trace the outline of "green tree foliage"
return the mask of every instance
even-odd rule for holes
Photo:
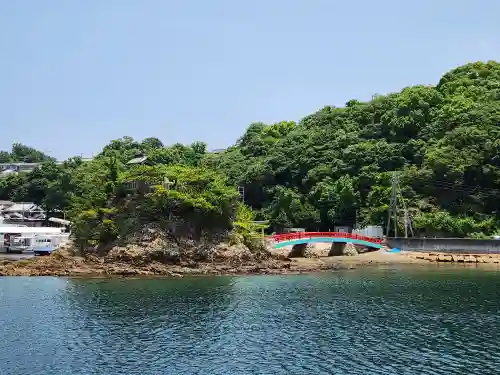
[[[171,147],[154,149],[149,151],[148,156],[150,161],[156,164],[167,164],[171,165],[178,164],[194,166],[198,166],[206,153],[206,144],[199,142],[195,142],[188,146],[181,144],[175,144]]]
[[[30,147],[24,145],[19,143],[15,143],[12,147],[11,156],[11,161],[15,162],[36,163],[51,160],[55,160],[42,152]]]
[[[18,143],[14,143],[12,147],[11,152],[4,151],[0,151],[0,163],[14,163],[18,162],[29,163],[38,163],[46,161],[55,160],[42,152],[31,147]]]
[[[500,63],[492,61],[467,64],[445,74],[435,86],[415,86],[385,95],[376,95],[369,101],[349,100],[344,107],[326,106],[298,122],[286,121],[273,124],[253,123],[236,143],[222,153],[209,153],[204,143],[164,145],[159,139],[152,137],[139,141],[126,137],[111,141],[93,161],[85,162],[75,157],[59,165],[39,151],[19,144],[13,146],[12,152],[0,152],[0,161],[43,161],[42,166],[31,173],[6,175],[0,178],[0,199],[28,200],[43,204],[49,211],[64,210],[73,218],[75,231],[84,242],[98,243],[120,238],[125,230],[149,222],[157,222],[182,235],[200,237],[206,232],[225,233],[235,226],[235,232],[242,237],[256,230],[250,223],[256,220],[269,220],[271,230],[279,231],[286,227],[303,227],[310,230],[331,230],[336,225],[352,225],[357,221],[363,224],[385,224],[391,191],[391,175],[395,170],[400,177],[401,197],[409,208],[417,233],[425,235],[485,236],[500,232],[500,202],[497,198],[500,188]],[[157,186],[151,191],[143,191],[132,199],[122,186],[129,181],[140,181]],[[137,156],[147,156],[148,165],[132,166],[126,163]],[[237,186],[244,188],[245,207],[238,203]],[[174,222],[182,230],[169,227]],[[168,188],[163,186],[166,177],[169,183]]]
[[[101,244],[116,240],[125,240],[139,231],[145,226],[155,225],[175,237],[195,240],[206,239],[223,239],[232,228],[239,202],[239,197],[236,189],[228,185],[224,176],[214,171],[187,165],[156,165],[152,166],[138,165],[120,171],[112,190],[95,183],[100,179],[104,181],[109,180],[115,166],[112,162],[98,160],[91,163],[100,163],[99,175],[81,190],[81,196],[75,198],[74,208],[78,208],[72,212],[76,236],[81,246]],[[132,182],[137,183],[137,189],[130,189],[126,184]],[[86,168],[92,168],[89,164]],[[141,186],[147,188],[141,190]]]
[[[326,107],[304,118],[295,126],[266,125],[262,123],[253,123],[235,146],[220,154],[210,156],[205,162],[212,167],[225,172],[233,184],[243,186],[245,190],[245,202],[258,211],[260,219],[269,219],[275,228],[286,226],[303,226],[309,229],[331,229],[336,224],[353,225],[356,220],[365,224],[385,224],[390,194],[391,171],[397,171],[401,177],[402,193],[412,215],[418,233],[427,235],[440,234],[466,236],[476,232],[493,233],[497,228],[500,203],[496,198],[500,188],[500,63],[490,61],[464,65],[445,74],[437,86],[417,86],[405,88],[401,92],[374,96],[370,102],[349,101],[344,108]],[[274,128],[284,129],[279,131],[269,131]]]
[[[10,153],[5,151],[0,151],[0,163],[8,163],[12,161]]]
[[[262,232],[267,229],[269,225],[263,222],[256,222],[256,216],[253,210],[244,204],[240,204],[236,212],[235,220],[233,223],[234,229],[230,235],[230,242],[236,245],[243,244],[256,253],[266,251],[265,245],[262,239]]]

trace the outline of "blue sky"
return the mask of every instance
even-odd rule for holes
[[[60,158],[97,153],[109,140],[128,135],[138,139],[154,135],[167,144],[199,140],[207,142],[210,149],[222,148],[234,143],[252,121],[271,123],[283,120],[296,120],[328,104],[341,106],[350,99],[367,100],[372,94],[397,91],[410,84],[435,84],[443,73],[466,62],[500,59],[500,1],[424,0],[409,2],[390,0],[367,1],[305,0],[25,0],[8,1],[0,1],[0,149],[10,149],[12,142],[22,142]]]

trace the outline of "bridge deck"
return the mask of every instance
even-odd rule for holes
[[[292,245],[304,243],[329,243],[342,242],[346,243],[348,242],[360,245],[377,248],[381,248],[382,239],[349,233],[339,232],[298,232],[294,233],[275,234],[271,236],[274,241],[277,248]]]

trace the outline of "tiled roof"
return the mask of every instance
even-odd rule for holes
[[[142,156],[130,160],[127,164],[138,164],[142,163],[147,160],[148,157],[146,156]]]
[[[32,211],[43,211],[42,209],[32,202],[24,202],[22,203],[15,203],[4,209],[3,212],[13,212]]]

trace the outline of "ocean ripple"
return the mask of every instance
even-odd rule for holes
[[[3,339],[0,343],[0,374],[38,374],[42,375],[91,374],[138,374],[145,375],[168,374],[385,374],[498,374],[500,325],[499,274],[479,270],[403,269],[364,269],[312,275],[228,277],[144,280],[91,280],[52,278],[0,278],[0,325]]]

